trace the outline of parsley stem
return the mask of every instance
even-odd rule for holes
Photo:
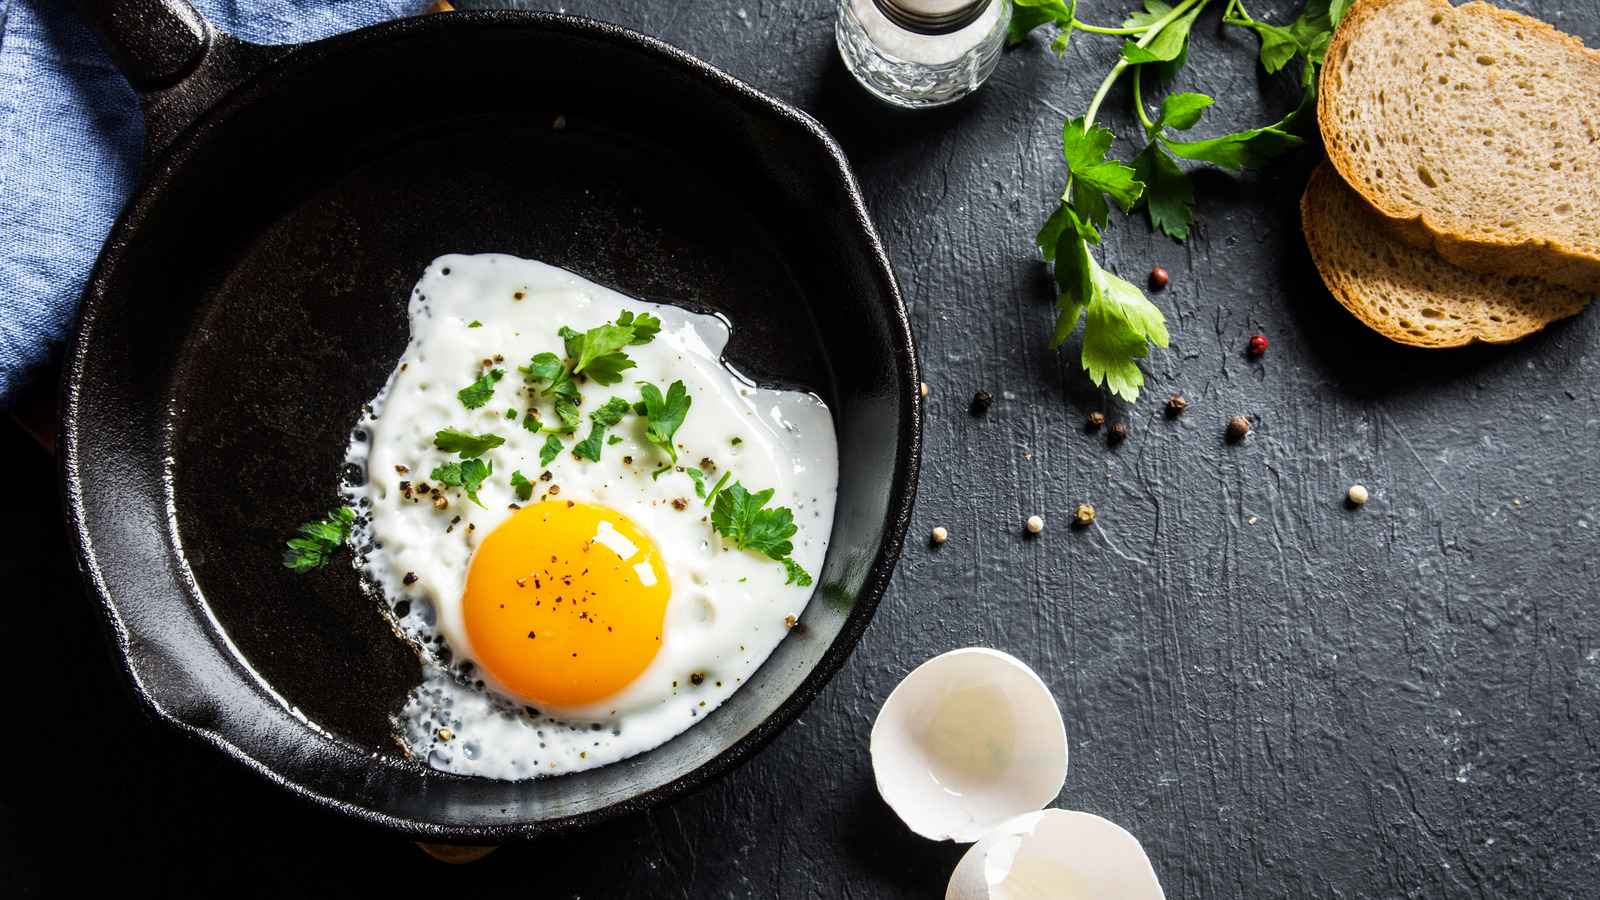
[[[1143,34],[1150,30],[1151,26],[1142,26],[1123,28],[1109,28],[1090,25],[1075,19],[1071,22],[1071,27],[1090,33],[1109,35],[1128,35]]]
[[[1166,15],[1150,25],[1149,29],[1135,45],[1141,48],[1148,46],[1166,26],[1181,17],[1198,4],[1203,4],[1208,0],[1183,0]],[[1095,120],[1098,110],[1110,88],[1128,65],[1126,58],[1120,58],[1116,64],[1097,90],[1085,118],[1085,133]]]
[[[1135,67],[1132,79],[1132,86],[1134,106],[1140,120],[1144,126],[1147,133],[1147,139],[1154,140],[1155,124],[1148,116],[1142,100],[1141,88],[1142,74],[1142,65]]]

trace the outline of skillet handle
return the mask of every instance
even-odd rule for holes
[[[74,9],[96,37],[138,95],[146,122],[146,161],[156,158],[172,141],[229,92],[262,69],[296,49],[295,45],[269,46],[245,42],[216,29],[186,0],[69,0]]]

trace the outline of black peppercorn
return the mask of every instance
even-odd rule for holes
[[[972,399],[970,408],[973,415],[981,415],[987,410],[994,400],[993,394],[986,390],[979,390]]]
[[[1167,411],[1170,416],[1175,416],[1182,412],[1186,408],[1187,403],[1184,397],[1180,395],[1173,395],[1169,400],[1167,407]]]
[[[1105,420],[1105,415],[1101,412],[1097,411],[1090,413],[1087,419],[1086,426],[1091,429],[1097,428],[1104,424]]]
[[[1229,440],[1238,441],[1251,431],[1251,425],[1247,418],[1241,415],[1237,415],[1232,418],[1228,424],[1226,433]]]
[[[1110,436],[1112,440],[1120,442],[1128,437],[1129,432],[1129,428],[1126,422],[1117,422],[1112,427]]]

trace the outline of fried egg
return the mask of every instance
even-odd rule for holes
[[[347,460],[364,475],[345,489],[360,516],[355,539],[364,577],[381,596],[397,631],[418,649],[425,675],[395,720],[397,739],[411,756],[443,771],[515,780],[594,768],[657,747],[712,712],[759,667],[805,608],[813,589],[792,579],[784,564],[719,534],[705,498],[719,483],[775,492],[766,506],[790,509],[796,529],[789,558],[811,576],[820,573],[832,526],[837,486],[837,446],[831,414],[815,394],[761,388],[720,361],[731,327],[718,317],[636,300],[557,268],[505,255],[450,255],[431,263],[409,298],[411,342],[353,433]],[[643,314],[660,319],[659,334],[624,351],[635,364],[615,384],[581,383],[583,422],[548,461],[546,427],[557,421],[543,382],[518,370],[539,353],[564,354],[561,326],[580,332]],[[504,439],[477,457],[492,470],[472,496],[431,473],[461,459],[435,445],[444,429]],[[649,439],[647,417],[633,412],[647,383],[666,394],[680,381],[691,406],[670,441],[678,460]],[[592,427],[589,416],[616,396],[631,408],[597,441],[599,461],[573,455]],[[471,410],[459,393],[485,377],[492,392],[483,405]]]

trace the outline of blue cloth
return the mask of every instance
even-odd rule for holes
[[[64,0],[9,0],[0,0],[4,25],[0,43],[0,412],[10,407],[19,393],[37,380],[53,381],[84,285],[104,238],[138,181],[144,130],[135,94]],[[291,43],[316,39],[394,17],[423,11],[428,0],[191,0],[214,25],[241,38],[262,43]]]

